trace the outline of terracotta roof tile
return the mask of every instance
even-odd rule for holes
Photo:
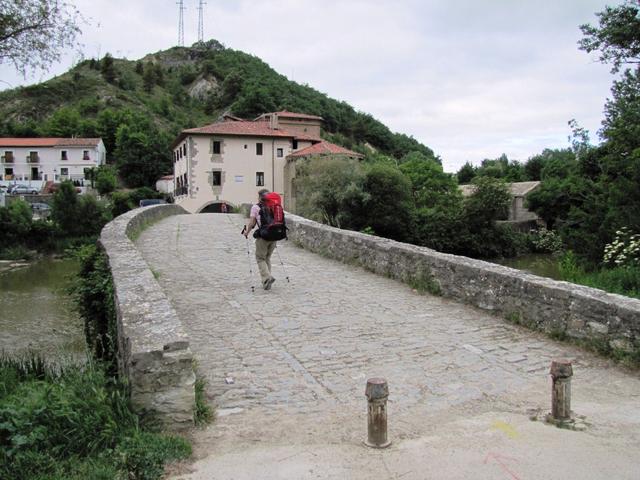
[[[323,118],[319,116],[302,113],[295,112],[291,112],[284,110],[277,112],[271,112],[263,114],[256,118],[256,120],[264,117],[269,116],[275,113],[282,118],[297,118],[315,120],[323,120]]]
[[[344,155],[352,157],[362,158],[363,155],[326,141],[322,141],[291,154],[286,158],[298,158],[306,156],[323,155]]]
[[[51,147],[74,146],[87,146],[94,147],[98,145],[101,140],[100,138],[52,138],[0,138],[0,147]]]
[[[271,129],[268,122],[236,121],[230,122],[220,122],[197,128],[183,130],[182,134],[207,134],[230,135],[253,136],[294,138],[298,134],[293,134],[281,129]]]

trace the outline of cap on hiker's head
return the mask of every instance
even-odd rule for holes
[[[261,198],[262,199],[264,195],[270,193],[268,189],[262,189],[258,192],[259,198]]]

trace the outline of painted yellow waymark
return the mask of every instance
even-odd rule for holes
[[[499,420],[497,420],[492,424],[491,428],[494,429],[499,430],[505,433],[509,438],[514,439],[519,437],[519,433],[509,424]]]

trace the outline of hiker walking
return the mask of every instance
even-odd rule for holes
[[[249,219],[242,233],[247,238],[254,227],[258,227],[252,236],[256,239],[255,246],[255,255],[264,290],[269,290],[276,279],[271,274],[271,257],[276,245],[277,241],[286,238],[286,229],[280,195],[265,189],[261,189],[258,193],[259,202],[253,205],[251,209]]]

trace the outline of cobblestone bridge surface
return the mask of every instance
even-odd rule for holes
[[[192,478],[365,478],[378,463],[384,478],[431,478],[427,472],[448,472],[447,478],[590,478],[606,478],[614,464],[617,478],[639,478],[640,466],[640,384],[637,373],[627,373],[586,352],[510,324],[483,311],[434,296],[420,294],[400,283],[310,253],[283,240],[271,260],[276,281],[271,292],[260,289],[252,240],[248,245],[240,234],[244,219],[235,215],[203,214],[173,216],[145,230],[136,243],[188,330],[199,374],[206,378],[209,398],[217,406],[218,420],[207,429],[196,432],[196,453],[203,460],[190,467]],[[548,367],[552,358],[571,358],[574,366],[574,408],[586,432],[563,431],[528,419],[549,409]],[[385,453],[372,454],[359,444],[366,432],[364,388],[367,377],[387,377],[390,387],[390,435],[395,445]],[[517,470],[539,472],[539,466],[531,457],[555,458],[547,449],[556,442],[569,452],[553,471],[559,476],[520,476]],[[429,449],[440,454],[423,465],[419,462]],[[575,456],[567,445],[577,439]],[[511,477],[501,466],[510,462]],[[505,461],[505,451],[518,458]],[[559,475],[571,467],[569,477]],[[528,435],[529,443],[516,440]],[[218,476],[206,476],[214,468]]]

